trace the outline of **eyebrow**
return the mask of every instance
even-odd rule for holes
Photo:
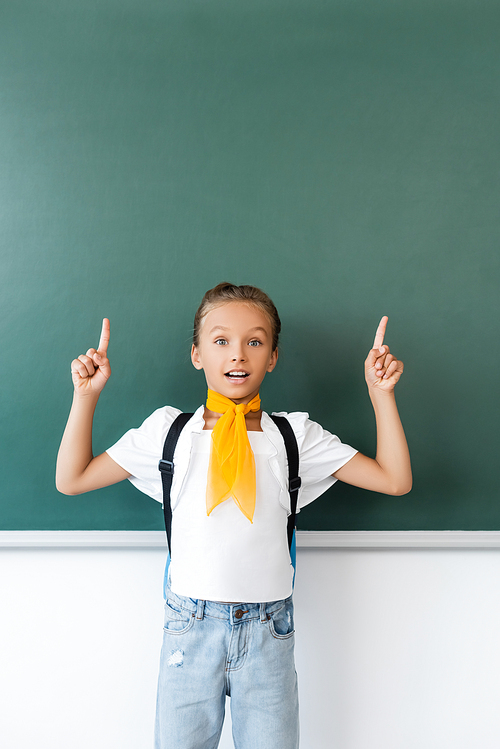
[[[225,326],[219,325],[215,325],[209,332],[210,335],[219,330],[224,331],[228,331],[232,329],[230,328]],[[263,332],[266,336],[268,333],[265,328],[258,326],[255,327],[248,330],[249,334],[250,333],[257,331]]]

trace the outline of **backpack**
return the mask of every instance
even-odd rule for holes
[[[289,550],[292,563],[295,571],[296,560],[295,522],[298,494],[301,483],[299,475],[299,455],[297,442],[294,431],[286,417],[271,415],[272,419],[282,434],[286,450],[288,465],[288,487],[290,498],[290,507],[291,511],[287,521],[287,533]],[[165,582],[167,578],[170,561],[172,512],[170,495],[173,477],[174,467],[173,458],[176,445],[181,432],[184,427],[193,415],[193,413],[181,413],[176,417],[167,434],[164,444],[162,458],[159,462],[158,468],[161,473],[163,489],[163,508],[168,548],[169,552],[165,572]]]

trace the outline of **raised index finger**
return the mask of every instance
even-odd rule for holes
[[[376,332],[373,347],[374,349],[382,346],[383,344],[386,329],[388,320],[388,316],[383,316],[380,322]]]
[[[103,320],[101,334],[98,347],[98,352],[105,355],[107,354],[107,350],[110,338],[110,324],[109,319],[105,318]]]

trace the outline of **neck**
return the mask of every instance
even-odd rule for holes
[[[259,411],[252,411],[245,415],[245,420],[248,431],[263,431],[261,427],[261,421],[262,411],[260,408]],[[204,411],[204,430],[212,430],[219,419],[223,414],[212,411],[205,406]]]
[[[258,390],[239,398],[233,398],[213,390],[209,386],[207,397],[207,405],[210,400],[214,401],[210,405],[215,406],[219,405],[224,402],[224,407],[227,402],[234,404],[235,406],[242,405],[247,405],[258,398],[260,404],[259,392]],[[255,402],[254,406],[258,404]],[[218,399],[219,403],[216,402]]]

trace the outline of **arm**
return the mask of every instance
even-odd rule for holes
[[[400,495],[408,493],[412,486],[412,474],[408,447],[396,404],[394,392],[395,386],[402,374],[404,365],[391,354],[388,346],[383,344],[388,318],[383,317],[377,330],[373,348],[369,353],[365,363],[365,377],[375,414],[377,430],[377,451],[375,460],[358,453],[334,475],[337,479],[362,488],[393,495]]]
[[[130,475],[105,453],[94,458],[92,448],[92,428],[94,412],[101,392],[111,373],[107,352],[110,335],[109,320],[104,319],[98,350],[89,349],[86,354],[80,356],[72,362],[71,369],[74,387],[73,403],[57,457],[56,476],[56,488],[64,494],[73,495],[89,491],[121,481]]]

